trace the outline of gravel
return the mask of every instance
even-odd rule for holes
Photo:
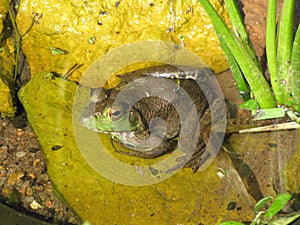
[[[72,224],[76,225],[81,224],[80,221],[72,211],[60,200],[55,196],[47,173],[47,169],[38,142],[34,133],[28,124],[24,116],[18,119],[0,118],[0,203],[4,204],[45,221],[58,224]],[[14,122],[18,120],[18,124]]]

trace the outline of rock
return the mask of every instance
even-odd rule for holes
[[[76,64],[83,65],[70,75],[69,79],[78,81],[86,69],[97,59],[109,51],[117,47],[138,41],[159,41],[172,42],[182,47],[184,46],[198,55],[210,67],[217,73],[226,70],[228,66],[210,20],[199,3],[195,1],[177,1],[167,2],[154,0],[150,3],[142,0],[126,1],[119,1],[118,7],[115,0],[103,1],[88,1],[90,2],[71,0],[72,1],[49,0],[42,1],[36,0],[23,0],[20,5],[17,17],[17,23],[21,34],[25,33],[34,19],[36,23],[27,35],[23,38],[22,45],[33,75],[42,71],[54,71],[59,74],[65,74]],[[227,14],[219,0],[212,1],[221,15],[228,21]]]
[[[24,151],[18,151],[17,153],[16,151],[16,156],[17,158],[21,158],[25,156],[26,154],[26,152]]]
[[[13,28],[4,26],[1,24],[7,24],[7,22],[4,22],[7,13],[6,1],[1,1],[0,4],[0,33],[4,35],[0,36],[1,47],[0,48],[0,107],[0,116],[4,116],[13,117],[15,114],[14,97],[15,93],[14,86],[14,77],[13,79],[15,61],[14,56],[14,45],[13,40],[10,36],[11,30]]]
[[[0,96],[0,116],[4,116],[13,117],[15,114],[15,110],[16,112],[13,102],[13,97],[12,92],[9,86],[1,77],[1,74],[0,75],[0,91],[1,89]],[[1,58],[0,56],[0,61],[2,61]],[[0,66],[0,71],[1,69],[1,64]],[[1,73],[1,70],[0,72]]]
[[[299,131],[295,131],[293,136],[289,137],[287,136],[285,140],[282,141],[289,142],[286,144],[293,144],[295,149],[297,150],[294,154],[289,160],[288,164],[284,166],[284,168],[282,172],[283,180],[284,185],[285,183],[285,187],[289,192],[299,194],[300,192],[300,182],[299,184],[300,176],[300,169],[299,165],[300,159],[300,146],[299,139],[300,135]],[[297,199],[298,203],[299,205],[299,199],[298,201]]]
[[[40,142],[47,166],[47,170],[52,184],[56,191],[83,220],[87,220],[96,225],[101,224],[161,224],[164,220],[171,224],[197,224],[203,221],[208,224],[218,224],[223,220],[237,220],[241,217],[245,220],[250,220],[253,216],[253,209],[254,203],[253,199],[248,193],[238,174],[225,154],[220,154],[216,160],[204,171],[192,172],[190,168],[183,169],[173,175],[167,175],[159,169],[155,177],[151,172],[149,165],[153,168],[157,168],[161,159],[151,160],[144,159],[136,160],[129,156],[119,155],[122,161],[115,160],[107,151],[113,152],[109,139],[104,137],[100,139],[97,133],[89,131],[78,124],[78,113],[84,106],[82,101],[73,100],[78,90],[87,101],[89,94],[89,89],[81,88],[74,83],[60,78],[51,78],[45,73],[34,76],[29,83],[20,90],[19,97],[27,112],[28,118]],[[240,211],[232,210],[228,214],[227,205],[231,202],[236,202],[237,208],[243,207]],[[77,144],[87,138],[85,147]],[[52,147],[59,145],[63,147],[53,152]],[[89,151],[89,156],[82,157],[85,151]],[[127,182],[126,186],[118,182]],[[96,164],[91,164],[93,159]]]

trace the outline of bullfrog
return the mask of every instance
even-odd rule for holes
[[[184,66],[163,65],[142,69],[127,73],[118,75],[120,79],[120,83],[114,87],[106,89],[102,87],[91,90],[91,100],[84,109],[80,117],[80,121],[83,126],[90,130],[110,135],[112,141],[128,149],[128,151],[115,150],[117,152],[143,158],[155,158],[173,151],[177,146],[179,140],[181,140],[181,146],[178,146],[186,153],[190,160],[184,162],[184,167],[190,167],[195,171],[199,168],[205,146],[212,130],[211,123],[212,125],[211,107],[217,112],[214,121],[221,119],[223,124],[228,110],[228,105],[220,104],[219,99],[211,88],[205,84],[213,73],[209,68],[203,68]]]

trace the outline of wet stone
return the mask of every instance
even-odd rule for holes
[[[37,153],[35,152],[39,151],[39,148],[33,148],[35,147],[31,148],[30,147],[29,152],[33,153]]]
[[[38,181],[43,183],[48,181],[49,179],[48,175],[46,174],[42,174],[38,176],[37,179]]]
[[[30,203],[34,201],[34,197],[30,196],[26,196],[24,199],[25,202]]]
[[[18,151],[16,154],[17,159],[18,158],[21,158],[25,156],[26,154],[26,152],[24,151]]]
[[[3,151],[7,151],[9,149],[7,145],[4,145],[0,147],[0,150]]]
[[[28,186],[26,189],[26,195],[28,196],[32,196],[33,194],[33,189],[32,188]]]
[[[19,129],[14,126],[10,118],[0,118],[0,200],[3,199],[2,203],[6,203],[9,198],[12,202],[16,195],[19,199],[13,201],[18,205],[43,217],[48,218],[55,218],[64,224],[71,218],[76,218],[58,198],[54,194],[47,174],[45,174],[46,170],[38,142],[30,126],[26,126],[25,128]],[[47,206],[45,207],[45,202],[39,199],[39,196],[43,196],[43,199],[48,199]],[[74,224],[81,224],[78,219]],[[33,197],[37,195],[38,201]],[[55,211],[53,210],[53,206],[55,206]],[[40,208],[41,204],[44,207]],[[0,217],[0,224],[2,222]]]

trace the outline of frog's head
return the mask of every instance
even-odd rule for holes
[[[91,130],[98,132],[113,134],[131,131],[129,132],[141,131],[145,130],[145,128],[140,115],[136,110],[129,108],[129,105],[123,102],[119,103],[113,103],[113,100],[110,98],[105,98],[97,101],[93,100],[85,107],[80,117],[80,121],[83,126]]]

